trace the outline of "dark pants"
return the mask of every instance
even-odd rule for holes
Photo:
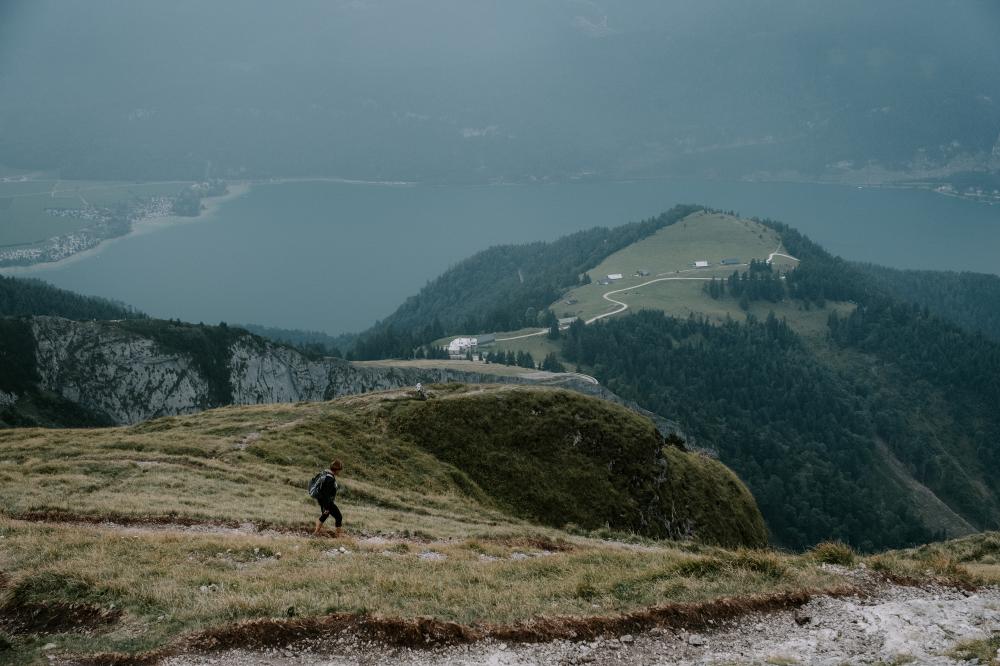
[[[332,499],[319,499],[318,501],[322,510],[321,515],[319,519],[321,523],[324,523],[330,515],[333,515],[336,527],[342,527],[343,518],[341,512]]]

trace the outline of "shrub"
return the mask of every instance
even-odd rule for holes
[[[846,566],[852,566],[856,558],[856,554],[850,546],[838,541],[826,541],[818,544],[811,549],[810,554],[817,561],[822,563]]]

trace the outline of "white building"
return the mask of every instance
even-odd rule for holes
[[[449,356],[455,356],[464,357],[469,350],[476,350],[478,343],[477,338],[467,337],[454,338],[449,344],[448,349]]]
[[[623,279],[623,274],[621,273],[612,273],[614,274],[609,274],[607,275],[607,279],[612,281],[619,280]]]
[[[709,262],[704,260],[699,260],[694,262],[694,267],[697,268],[705,268],[709,267]]]

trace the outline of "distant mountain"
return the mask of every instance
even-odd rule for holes
[[[626,313],[587,326],[578,321],[549,343],[565,364],[593,375],[615,393],[674,420],[702,447],[712,449],[743,478],[756,496],[776,542],[797,548],[835,537],[866,550],[995,528],[1000,520],[1000,344],[949,321],[964,319],[970,328],[985,327],[1000,313],[990,295],[996,278],[929,273],[899,273],[855,265],[831,255],[792,228],[770,220],[740,221],[730,217],[729,227],[753,240],[776,233],[781,253],[796,259],[779,270],[765,263],[709,269],[700,275],[730,275],[726,280],[675,283],[674,291],[631,288],[650,277],[627,277],[598,291],[618,290],[616,297],[661,310]],[[461,264],[462,292],[452,290],[455,268],[424,288],[414,302],[436,304],[432,309],[402,307],[387,322],[403,316],[416,334],[432,324],[431,313],[449,312],[449,323],[479,317],[510,297],[506,289],[494,289],[494,265],[521,265],[525,248],[500,247],[479,254]],[[692,215],[660,227],[626,247],[632,257],[660,258],[678,243],[691,242],[691,252],[724,258],[726,215]],[[541,311],[570,299],[538,294],[517,304]],[[596,286],[566,285],[581,300]],[[710,234],[696,235],[697,225],[714,221]],[[559,241],[531,255],[543,258]],[[675,244],[655,240],[669,233]],[[605,312],[616,306],[600,299]],[[681,306],[682,317],[668,316]],[[467,303],[464,294],[480,295]],[[511,350],[521,342],[503,343]]]
[[[497,246],[478,253],[452,267],[403,303],[396,311],[357,338],[351,354],[358,358],[410,357],[415,346],[428,343],[447,334],[487,332],[542,326],[539,315],[567,289],[580,283],[586,271],[614,252],[677,222],[690,214],[704,209],[700,206],[680,205],[654,218],[609,229],[600,227],[571,234],[550,243],[542,242],[520,245]]]
[[[830,180],[861,183],[935,178],[1000,169],[1000,54],[997,5],[989,0],[845,0],[833,2],[709,0],[547,1],[310,2],[290,7],[238,0],[98,4],[21,0],[5,2],[0,19],[0,89],[17,93],[0,96],[0,163],[25,169],[58,170],[63,178],[162,179],[328,175],[362,179],[479,182],[681,175]]]

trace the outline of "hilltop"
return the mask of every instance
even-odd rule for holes
[[[409,351],[382,344],[385,328],[361,336],[361,348],[388,356],[429,355],[428,349],[455,336],[496,332],[496,343],[483,349],[494,360],[531,359],[592,376],[613,393],[652,412],[667,415],[694,446],[714,452],[744,479],[758,500],[775,541],[800,549],[836,537],[865,550],[909,545],[1000,526],[1000,460],[991,444],[1000,434],[1000,420],[994,407],[1000,399],[1000,345],[980,333],[995,321],[995,278],[925,272],[904,274],[857,266],[833,256],[786,224],[688,206],[660,217],[627,243],[592,255],[573,281],[565,280],[558,296],[545,298],[521,249],[499,247],[473,257],[430,284],[387,320],[390,324],[406,313],[410,328]],[[504,289],[495,288],[491,266],[517,267],[525,278],[518,305],[528,316],[511,329],[490,329],[481,315],[509,299]],[[541,261],[556,252],[559,241],[532,253]],[[423,317],[449,312],[435,327]],[[413,309],[410,304],[433,304],[433,309]],[[550,323],[564,319],[557,336]],[[421,361],[447,368],[449,361]],[[464,293],[477,295],[467,306]]]

